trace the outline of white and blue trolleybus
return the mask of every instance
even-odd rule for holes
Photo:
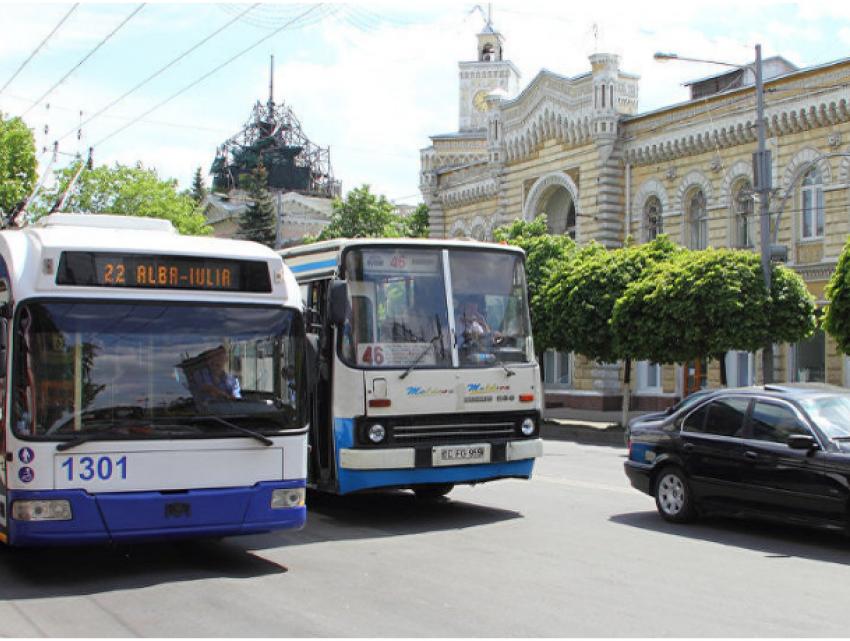
[[[539,435],[542,405],[540,375],[532,344],[523,251],[506,245],[461,240],[343,239],[284,249],[282,255],[301,286],[306,306],[308,334],[317,345],[319,367],[311,393],[311,424],[308,486],[342,494],[380,488],[411,488],[420,498],[446,495],[456,484],[473,484],[502,478],[529,478],[543,447]]]
[[[220,537],[302,527],[305,522],[307,402],[304,329],[300,295],[295,279],[274,251],[250,242],[179,236],[168,221],[103,215],[53,214],[28,227],[0,232],[0,407],[2,422],[0,485],[0,541],[13,546],[116,543],[187,537]]]

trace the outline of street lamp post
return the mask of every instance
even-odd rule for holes
[[[770,151],[766,149],[766,134],[764,114],[764,95],[761,53],[761,44],[755,46],[756,59],[754,71],[751,67],[716,61],[682,57],[669,53],[655,53],[654,60],[661,62],[674,60],[712,64],[749,70],[754,73],[757,104],[757,140],[758,148],[753,157],[754,189],[759,207],[761,265],[765,287],[769,297],[771,293],[771,244],[769,198],[772,187],[772,165]],[[773,342],[769,336],[762,352],[763,383],[768,384],[774,382],[773,351]]]

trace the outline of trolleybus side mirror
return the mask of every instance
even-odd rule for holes
[[[336,326],[340,326],[344,324],[347,316],[348,303],[347,284],[343,281],[338,281],[331,284],[330,294],[329,317],[332,324]]]

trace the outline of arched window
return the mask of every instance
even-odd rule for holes
[[[824,202],[822,177],[817,168],[812,168],[803,177],[801,189],[801,239],[805,240],[823,237],[824,232]]]
[[[660,199],[656,196],[652,196],[646,202],[644,208],[644,224],[646,231],[645,238],[647,242],[654,240],[659,235],[663,233],[662,208]]]
[[[695,189],[690,195],[687,201],[687,214],[690,230],[691,249],[697,250],[706,249],[708,245],[708,221],[706,203],[704,194],[701,189]]]
[[[736,247],[748,249],[755,247],[755,231],[757,227],[754,214],[753,186],[747,178],[736,183],[733,189],[732,198],[735,232]]]

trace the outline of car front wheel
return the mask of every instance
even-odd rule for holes
[[[655,487],[655,498],[658,511],[665,520],[675,523],[684,523],[692,521],[696,518],[696,512],[688,483],[685,474],[677,467],[667,467],[660,472]]]

